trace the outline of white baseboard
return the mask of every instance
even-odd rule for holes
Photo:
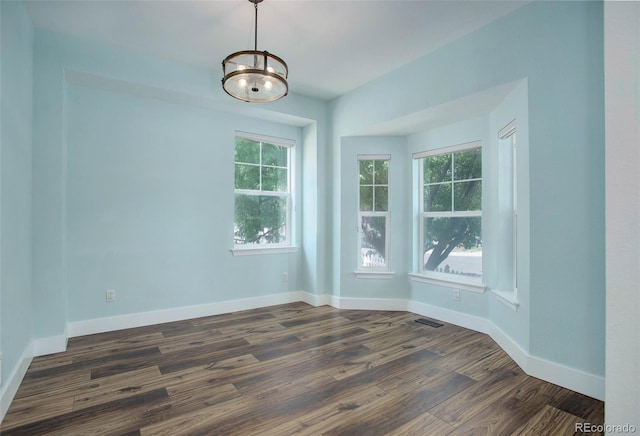
[[[41,356],[65,351],[67,346],[68,337],[68,326],[67,324],[65,331],[62,335],[54,336],[43,338],[37,338],[33,340],[33,352],[34,356]]]
[[[354,298],[332,297],[331,302],[331,306],[341,309],[364,310],[404,311],[407,311],[407,300],[401,299],[391,299],[369,298]]]
[[[504,351],[529,375],[555,384],[591,397],[603,401],[605,397],[605,378],[538,357],[530,354],[523,349],[504,332],[496,326],[492,325],[493,329],[489,334]]]
[[[591,397],[603,401],[605,400],[605,378],[557,363],[553,362],[534,356],[529,356],[526,373],[530,375]]]
[[[314,294],[306,292],[301,292],[302,296],[302,301],[307,303],[316,307],[326,305],[331,305],[331,295],[327,294]]]
[[[16,394],[34,356],[33,349],[33,343],[30,343],[23,353],[18,365],[16,366],[7,380],[0,388],[0,423],[3,420],[9,408],[12,401]]]
[[[492,338],[515,362],[526,373],[530,375],[529,370],[529,362],[530,356],[522,347],[503,331],[492,323],[492,329],[488,333]]]
[[[491,331],[492,323],[486,319],[472,315],[415,301],[409,299],[406,306],[408,311],[414,313],[439,320],[473,330],[479,332],[488,334]]]
[[[69,337],[73,337],[118,330],[189,319],[258,308],[300,301],[304,301],[304,292],[290,292],[256,297],[232,300],[147,312],[122,315],[95,319],[71,322],[69,326]]]
[[[315,294],[300,291],[226,301],[149,312],[139,313],[81,321],[70,322],[68,329],[68,337],[72,337],[207,316],[301,301],[316,306],[328,305],[341,309],[407,311],[487,334],[528,374],[600,400],[604,400],[605,381],[603,377],[591,374],[531,355],[509,336],[487,319],[456,311],[411,300],[398,299],[356,298],[347,298],[326,294]],[[64,350],[63,343],[66,347],[66,335],[57,337],[38,339],[35,343],[35,351],[40,355]]]

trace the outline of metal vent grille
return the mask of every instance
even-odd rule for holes
[[[436,328],[443,326],[443,324],[431,319],[423,318],[419,318],[421,319],[416,319],[415,322],[426,325]]]

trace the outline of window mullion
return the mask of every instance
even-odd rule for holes
[[[451,182],[450,180],[451,186],[451,210],[455,212],[455,187],[454,183],[455,177],[455,153],[451,153]]]
[[[376,211],[376,189],[375,180],[372,186],[372,211]],[[375,176],[375,168],[374,170],[374,178]]]
[[[262,191],[263,181],[263,169],[262,160],[263,148],[263,144],[260,140],[259,145],[259,190]]]

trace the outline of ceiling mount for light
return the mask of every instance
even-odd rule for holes
[[[257,51],[257,30],[258,4],[264,0],[247,0],[255,5],[255,35],[254,50],[246,50],[233,53],[225,58],[222,63],[223,73],[222,85],[224,90],[233,97],[248,102],[269,102],[277,100],[288,94],[288,68],[286,63],[280,58],[266,51]]]

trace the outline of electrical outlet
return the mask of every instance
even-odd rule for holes
[[[288,277],[288,272],[283,272],[282,275],[282,282],[288,282],[289,276]]]
[[[460,294],[460,290],[458,289],[454,289],[453,292],[453,300],[456,301],[460,301],[461,299]]]
[[[106,302],[112,302],[116,301],[116,295],[115,290],[107,290],[106,293]]]

